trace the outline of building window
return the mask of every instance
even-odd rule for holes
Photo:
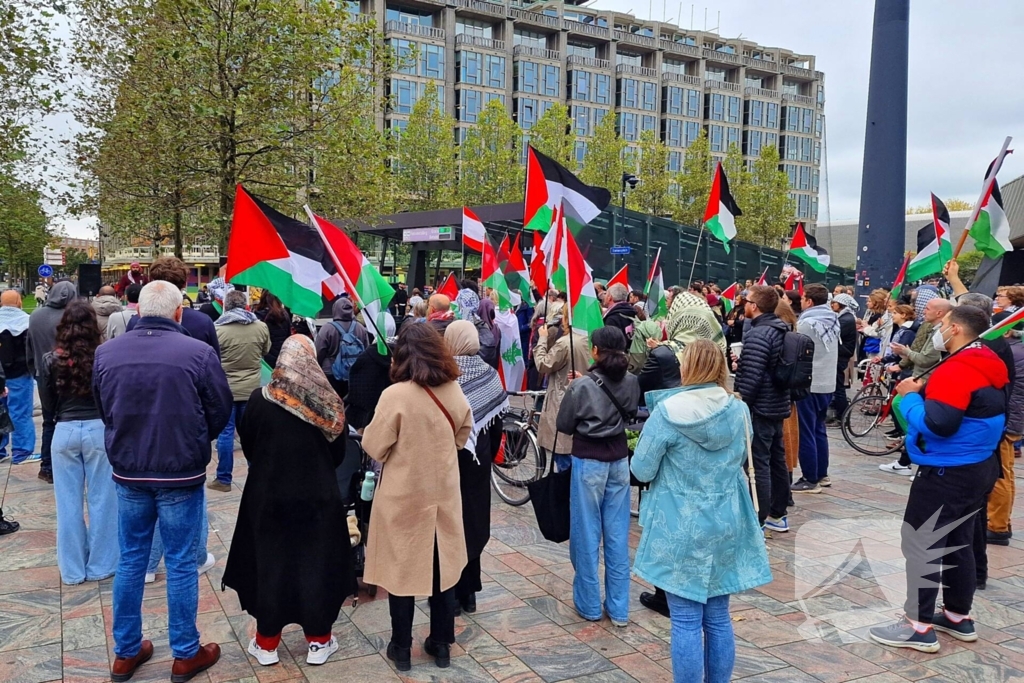
[[[393,112],[401,114],[411,114],[413,108],[418,98],[418,85],[416,82],[397,79],[391,79],[390,91],[391,103]]]
[[[567,54],[584,57],[596,58],[596,46],[583,44],[573,43],[571,42],[567,44]]]
[[[636,79],[623,78],[618,80],[617,106],[636,109],[640,107],[639,98],[639,83]]]
[[[620,51],[616,53],[616,64],[622,64],[636,66],[642,66],[642,56],[638,54],[632,54]]]
[[[587,143],[584,141],[576,141],[574,146],[576,162],[579,167],[583,165],[587,150]]]
[[[771,132],[773,133],[766,132],[763,137],[763,146],[775,146],[778,152],[778,133]]]
[[[792,95],[801,95],[800,89],[801,91],[800,83],[788,79],[784,79],[782,89],[783,94]]]
[[[516,114],[516,120],[519,126],[524,130],[530,130],[536,123],[539,118],[538,103],[537,99],[527,98],[519,98],[515,100],[514,106]]]
[[[744,121],[745,125],[761,127],[764,125],[764,102],[757,100],[748,100],[745,105],[745,110]]]
[[[513,45],[517,46],[521,45],[541,49],[547,49],[547,36],[541,33],[524,30],[516,28],[514,32],[513,41]]]
[[[580,136],[585,136],[589,135],[590,109],[589,107],[574,105],[572,107],[572,116],[574,123],[574,129],[576,134]]]
[[[560,95],[561,91],[560,84],[560,70],[559,66],[553,65],[544,65],[542,71],[543,77],[541,87],[541,94],[548,96],[556,97]]]
[[[758,130],[743,131],[743,154],[750,156],[759,156],[762,148],[762,132]]]
[[[741,129],[733,127],[726,127],[726,152],[734,145],[739,146],[741,138]]]
[[[626,141],[632,142],[637,141],[639,137],[637,127],[637,115],[633,113],[619,113],[617,123],[619,136]]]
[[[730,123],[741,123],[741,99],[738,97],[729,96],[726,100],[727,109],[726,110],[726,121]]]
[[[798,167],[793,164],[784,164],[783,169],[787,175],[789,187],[791,189],[796,189],[798,180]]]
[[[572,83],[571,91],[573,99],[585,101],[589,101],[590,97],[591,83],[591,73],[584,71],[573,71],[571,79]]]
[[[815,193],[819,191],[820,172],[816,169],[813,169],[811,177],[811,190]]]
[[[699,91],[688,89],[686,91],[686,108],[685,115],[689,117],[698,118],[700,115],[701,100]]]
[[[822,114],[816,114],[815,123],[815,137],[821,138],[823,134],[823,129],[824,123]]]
[[[540,68],[538,64],[526,61],[519,61],[514,63],[514,89],[518,91],[529,93],[537,93],[539,90],[539,82],[538,73]]]
[[[683,121],[672,119],[665,119],[663,122],[663,140],[666,145],[673,147],[684,147]]]
[[[642,82],[642,109],[646,111],[657,111],[657,86],[655,83],[647,82]]]
[[[807,108],[802,108],[801,113],[802,118],[801,121],[801,132],[805,134],[812,134],[814,111]]]
[[[727,79],[727,72],[725,69],[713,67],[705,67],[705,79],[714,81],[725,82]]]
[[[707,110],[705,118],[716,121],[723,121],[725,118],[725,95],[716,93],[712,93],[705,96],[707,104]]]
[[[594,86],[594,97],[593,101],[598,104],[611,104],[611,76],[606,74],[593,74]]]
[[[799,167],[799,181],[798,186],[800,190],[811,190],[811,171],[810,167],[804,166]]]
[[[649,115],[641,115],[641,132],[646,131],[657,131],[657,117]]]
[[[505,57],[493,55],[485,55],[485,63],[486,67],[484,84],[488,87],[499,89],[505,89],[505,84],[506,62]]]
[[[668,171],[676,173],[682,171],[682,165],[683,153],[676,151],[669,151]]]
[[[456,117],[458,121],[463,122],[474,123],[478,121],[482,107],[483,93],[479,91],[467,89],[461,89],[456,91]]]
[[[723,152],[727,151],[724,142],[724,128],[720,125],[709,125],[708,131],[711,152]]]
[[[809,138],[800,138],[800,161],[809,162],[812,160],[812,140]]]
[[[462,50],[456,54],[457,62],[458,82],[476,85],[481,85],[483,78],[483,54]]]
[[[667,114],[683,115],[684,89],[682,88],[669,86],[664,88],[663,99],[663,112]]]
[[[483,21],[463,18],[459,17],[456,21],[456,35],[464,34],[489,39],[493,39],[493,26],[489,23]]]
[[[821,159],[821,143],[816,141],[815,140],[813,148],[813,161],[816,165],[820,165]]]
[[[672,59],[667,57],[663,59],[662,68],[663,73],[672,73],[682,75],[686,74],[686,62]]]
[[[396,62],[396,72],[408,75],[416,75],[417,64],[413,57],[413,53],[416,47],[415,43],[411,41],[403,39],[392,39],[387,41],[387,45],[392,51],[395,56]]]
[[[759,89],[763,88],[763,78],[754,76],[746,75],[744,81],[745,87],[750,87]]]
[[[771,102],[767,102],[765,109],[765,123],[764,127],[779,130],[779,104]]]
[[[442,46],[427,44],[420,44],[420,75],[426,77],[436,79],[443,79],[445,74],[445,66],[444,62],[445,48]]]
[[[424,26],[434,26],[434,16],[428,12],[404,8],[389,7],[386,11],[385,21],[394,21],[408,24]]]
[[[687,121],[685,124],[685,146],[688,147],[699,137],[701,130],[701,125],[695,121]]]

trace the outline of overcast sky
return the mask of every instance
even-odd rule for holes
[[[926,205],[930,191],[945,199],[953,197],[976,201],[984,171],[1007,135],[1013,135],[1019,152],[1007,158],[999,177],[1002,184],[1024,172],[1024,74],[1020,47],[1024,37],[1024,0],[914,0],[911,9],[907,205]],[[596,0],[591,7],[633,13],[639,17],[674,21],[681,13],[683,26],[689,26],[692,6],[695,28],[704,29],[704,8],[708,8],[708,29],[719,23],[719,34],[731,38],[739,35],[765,45],[817,56],[816,68],[826,74],[827,189],[823,179],[820,200],[820,221],[858,218],[873,9],[873,0],[776,0],[718,0],[714,5],[658,0]],[[72,221],[65,227],[72,236],[93,236],[92,222]]]

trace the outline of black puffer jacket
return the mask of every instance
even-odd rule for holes
[[[641,402],[647,392],[678,387],[681,385],[680,362],[670,346],[662,345],[652,349],[638,376],[641,393]]]
[[[840,344],[838,352],[838,367],[845,368],[855,353],[857,346],[858,334],[856,326],[856,316],[851,313],[838,315],[838,319],[840,324]]]
[[[617,302],[606,313],[604,317],[604,322],[605,326],[609,326],[616,327],[622,331],[628,342],[632,335],[626,331],[636,322],[636,312],[632,305],[627,302]]]
[[[781,419],[789,417],[791,404],[788,390],[776,388],[772,376],[782,350],[785,332],[790,331],[789,327],[773,313],[764,313],[751,321],[751,327],[744,333],[742,351],[735,380],[735,387],[753,413],[764,418]]]

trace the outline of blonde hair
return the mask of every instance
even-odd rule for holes
[[[788,297],[780,297],[778,304],[775,309],[775,313],[779,318],[781,320],[792,328],[795,328],[797,321],[797,316],[793,310]]]
[[[679,354],[681,381],[684,386],[713,383],[726,389],[728,371],[725,357],[720,347],[714,342],[704,339],[697,339],[686,346],[683,351]]]
[[[868,306],[869,310],[879,313],[884,313],[887,309],[890,293],[883,289],[876,289],[871,292],[868,298]]]

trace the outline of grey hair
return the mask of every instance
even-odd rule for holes
[[[173,284],[167,281],[153,281],[144,286],[139,296],[138,308],[140,317],[156,317],[174,320],[178,309],[182,307],[183,298],[180,290]]]
[[[628,289],[620,283],[616,283],[607,289],[607,295],[613,302],[622,302],[627,300],[628,296]]]
[[[973,306],[982,310],[987,316],[991,317],[993,306],[993,300],[986,295],[974,292],[969,292],[959,296],[957,300],[957,305],[961,306],[965,305],[969,306]]]
[[[247,297],[244,291],[236,290],[232,290],[225,295],[223,307],[225,311],[241,308],[245,308],[247,304]]]

